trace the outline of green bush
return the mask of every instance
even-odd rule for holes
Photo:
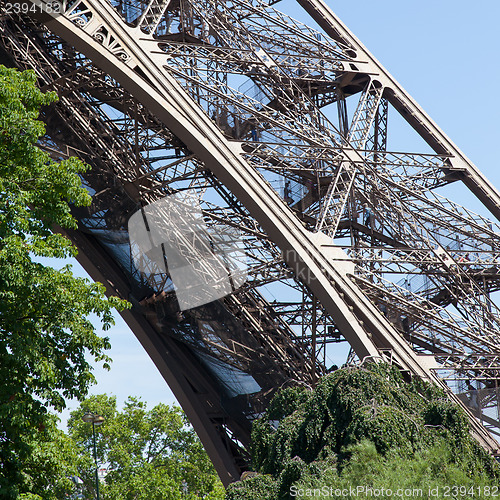
[[[249,479],[232,484],[226,493],[226,500],[259,500],[276,498],[277,488],[277,483],[270,475],[260,475]]]
[[[283,500],[293,497],[291,488],[307,488],[311,490],[325,487],[342,489],[361,485],[374,488],[421,488],[425,491],[442,485],[480,486],[495,485],[500,477],[499,466],[477,443],[471,436],[466,415],[448,399],[443,390],[419,380],[405,381],[397,368],[388,365],[375,363],[338,370],[323,378],[314,391],[288,388],[278,393],[263,416],[254,422],[252,434],[252,455],[254,470],[261,474],[253,478],[230,486],[227,493],[227,499]]]

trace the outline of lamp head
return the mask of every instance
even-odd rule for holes
[[[94,425],[98,426],[103,424],[105,419],[103,416],[99,415],[94,415]]]
[[[86,423],[92,423],[94,420],[94,414],[90,412],[86,412],[82,417],[82,420]]]
[[[86,412],[82,417],[82,420],[86,423],[92,423],[97,426],[102,425],[104,421],[105,420],[103,416],[90,412]]]

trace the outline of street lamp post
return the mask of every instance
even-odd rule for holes
[[[100,415],[91,412],[87,412],[83,415],[82,420],[86,423],[92,423],[93,439],[94,454],[95,466],[95,472],[96,488],[97,500],[100,500],[99,489],[98,467],[97,460],[96,442],[95,431],[95,426],[101,425],[104,421],[104,417]]]

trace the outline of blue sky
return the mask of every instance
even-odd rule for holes
[[[346,25],[405,88],[442,129],[477,166],[496,187],[500,187],[500,173],[497,150],[500,140],[500,100],[498,94],[500,77],[499,58],[500,41],[499,37],[500,3],[496,0],[481,0],[475,3],[457,0],[359,0],[352,2],[326,1]],[[116,395],[120,405],[129,395],[140,396],[151,407],[159,402],[171,404],[175,399],[147,355],[122,320],[117,317],[117,325],[107,333],[111,339],[112,347],[110,354],[114,361],[110,373],[96,368],[95,374],[99,382],[91,390],[92,394],[105,393]],[[476,208],[475,200],[471,197],[460,201],[464,205]],[[296,17],[307,23],[307,18],[297,12]],[[83,270],[75,263],[75,270],[79,275]],[[75,409],[77,402],[69,404],[69,409]],[[69,413],[63,412],[63,422]]]

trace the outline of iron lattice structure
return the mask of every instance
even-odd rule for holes
[[[251,421],[261,413],[277,388],[292,384],[312,385],[330,369],[330,360],[347,341],[351,348],[348,359],[372,357],[396,363],[405,373],[442,385],[468,411],[476,438],[493,453],[498,447],[490,432],[499,435],[498,378],[500,367],[499,316],[493,293],[499,289],[500,195],[480,173],[337,18],[321,0],[298,0],[312,28],[284,13],[298,5],[257,0],[64,0],[60,3],[38,1],[41,12],[32,16],[4,10],[0,14],[1,61],[36,71],[42,89],[57,91],[60,103],[44,111],[48,134],[41,145],[57,159],[76,154],[93,167],[83,178],[93,200],[90,208],[75,210],[80,230],[69,233],[89,274],[134,305],[123,316],[165,378],[199,434],[225,484],[237,478],[246,467]],[[223,299],[181,313],[169,276],[153,268],[147,273],[136,269],[126,223],[134,212],[162,198],[188,189],[197,192],[208,227],[231,226],[241,232],[249,275],[244,285]],[[483,205],[488,216],[476,214],[451,199],[464,185]],[[408,128],[403,141],[398,130]]]

